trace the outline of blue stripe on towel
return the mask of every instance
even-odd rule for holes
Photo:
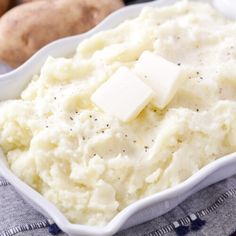
[[[178,236],[183,236],[187,234],[193,227],[196,231],[200,229],[204,226],[206,222],[200,218],[213,212],[218,208],[229,198],[236,196],[236,189],[231,189],[219,196],[215,202],[213,204],[206,208],[196,212],[195,214],[190,214],[182,218],[177,221],[173,222],[172,223],[154,231],[148,233],[143,236],[162,236],[173,231],[175,231]]]
[[[45,228],[49,226],[49,221],[47,220],[39,222],[36,223],[28,224],[27,224],[16,226],[12,228],[7,230],[0,235],[1,236],[11,236],[16,234],[22,232],[38,229]]]
[[[3,179],[0,179],[0,187],[2,186],[6,186],[11,184],[10,183]]]

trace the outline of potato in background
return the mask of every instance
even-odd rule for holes
[[[39,1],[51,1],[49,0],[18,0],[19,5],[20,4],[32,2]]]
[[[29,3],[20,5],[13,8],[5,14],[0,21],[0,59],[11,65],[13,67],[17,67],[23,63],[39,49],[48,43],[57,39],[67,36],[79,34],[89,30],[97,24],[104,18],[113,11],[123,6],[122,0],[49,0],[47,1],[39,0]]]
[[[10,0],[0,0],[0,16],[1,16],[6,12],[10,5]]]

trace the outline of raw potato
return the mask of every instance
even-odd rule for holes
[[[10,1],[8,0],[0,0],[0,16],[2,16],[7,10],[10,4]]]
[[[75,35],[87,31],[98,23],[109,14],[113,11],[123,6],[122,0],[54,0],[49,1],[36,1],[31,3],[23,4],[14,8],[8,12],[1,18],[0,25],[0,58],[9,64],[13,67],[17,67],[26,61],[34,53],[43,46],[52,41],[66,36]]]

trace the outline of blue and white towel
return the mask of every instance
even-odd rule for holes
[[[197,236],[232,236],[236,235],[236,176],[233,177],[211,186],[203,190],[192,196],[170,212],[162,216],[150,221],[123,231],[115,235],[118,236]],[[36,211],[21,198],[10,184],[2,178],[0,176],[0,236],[48,236],[52,235],[67,236],[59,230],[58,227]]]

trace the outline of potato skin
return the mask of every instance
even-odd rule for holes
[[[112,5],[110,0],[49,0],[47,1],[37,1],[30,3],[20,5],[7,12],[0,20],[0,59],[1,59],[9,64],[13,67],[17,67],[23,63],[33,54],[39,49],[48,43],[55,40],[66,36],[75,35],[87,31],[98,23],[110,13],[115,10],[123,6],[122,0],[112,0]]]
[[[1,16],[6,12],[9,7],[10,3],[10,0],[0,0],[0,16]]]
[[[18,3],[21,4],[32,2],[39,1],[49,1],[47,0],[18,0]]]

